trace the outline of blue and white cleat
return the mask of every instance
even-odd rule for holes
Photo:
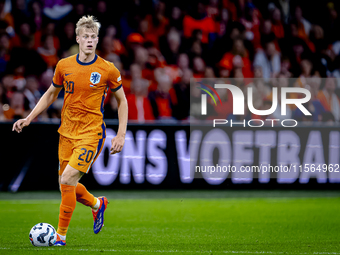
[[[54,246],[66,246],[66,240],[61,240],[61,239],[58,233],[57,234],[57,239],[55,243],[54,242]]]
[[[93,230],[95,234],[98,234],[101,230],[104,225],[104,213],[107,207],[108,202],[109,203],[106,197],[98,197],[98,198],[100,201],[100,205],[98,210],[96,211],[95,212],[92,208],[92,211],[94,222]]]

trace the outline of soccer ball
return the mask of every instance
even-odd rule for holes
[[[32,245],[37,246],[53,246],[56,241],[56,232],[53,226],[49,224],[45,223],[39,223],[32,227],[30,231],[29,238]]]

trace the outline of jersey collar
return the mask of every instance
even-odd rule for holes
[[[79,58],[79,52],[76,57],[76,59],[78,63],[78,64],[83,65],[90,65],[94,63],[97,59],[98,57],[96,53],[94,58],[91,62],[85,63],[80,61]]]

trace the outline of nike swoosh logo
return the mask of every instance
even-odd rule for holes
[[[79,166],[84,166],[86,164],[82,164],[78,163]]]
[[[68,212],[64,211],[64,213],[70,213],[72,212]]]
[[[65,74],[65,76],[71,75],[73,73],[67,73],[69,74]]]

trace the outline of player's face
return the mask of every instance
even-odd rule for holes
[[[80,30],[79,35],[76,39],[78,44],[79,44],[79,50],[83,52],[87,55],[89,55],[95,52],[98,42],[98,34],[94,31],[90,29],[84,28]]]

